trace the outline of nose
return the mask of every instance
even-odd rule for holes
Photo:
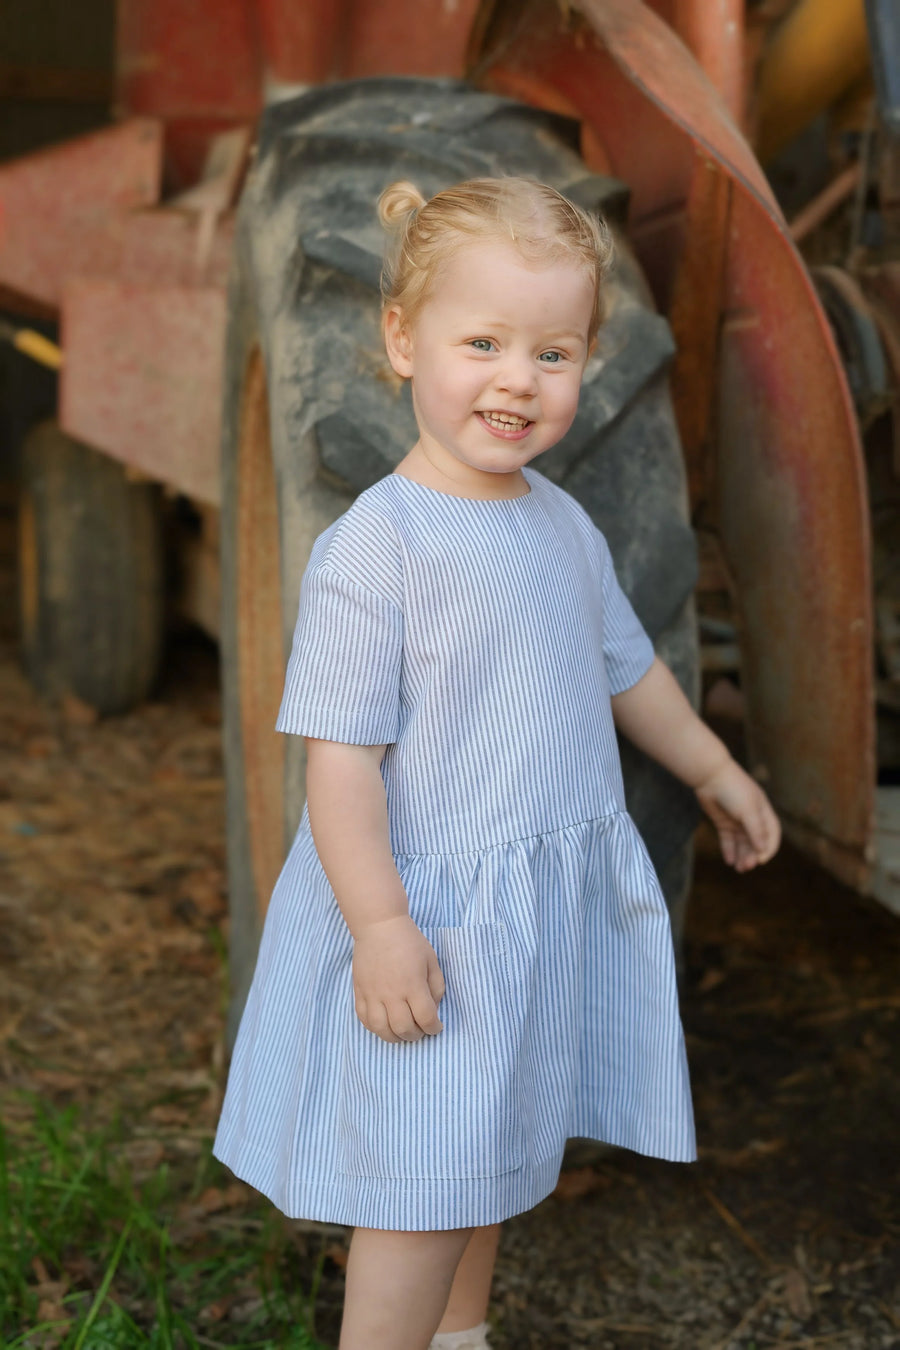
[[[497,390],[513,397],[529,398],[534,396],[537,383],[533,357],[529,354],[519,355],[508,351],[497,375]]]

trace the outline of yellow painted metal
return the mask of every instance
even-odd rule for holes
[[[55,343],[35,331],[27,329],[22,329],[17,331],[13,339],[13,344],[17,349],[37,362],[53,370],[59,370],[63,363],[63,356],[61,348]]]
[[[757,84],[757,152],[762,162],[766,162],[864,75],[870,64],[864,0],[799,0],[773,34],[763,54]]]

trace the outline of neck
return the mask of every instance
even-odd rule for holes
[[[530,489],[521,468],[508,473],[478,470],[456,461],[445,467],[418,441],[396,468],[395,472],[423,485],[451,495],[483,500],[504,500],[526,495]]]

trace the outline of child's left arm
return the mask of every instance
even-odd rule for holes
[[[700,804],[716,826],[724,859],[741,873],[769,860],[778,849],[781,833],[779,821],[763,790],[733,759],[724,744],[697,716],[668,667],[657,657],[649,670],[634,686],[612,697],[613,716],[618,729],[638,747],[695,790]]]

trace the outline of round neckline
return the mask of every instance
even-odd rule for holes
[[[534,495],[535,489],[527,468],[523,468],[522,473],[529,485],[529,491],[510,498],[475,498],[449,493],[419,482],[407,476],[392,471],[385,477],[398,479],[432,495],[459,502],[468,502],[479,505],[511,505],[530,498]]]

